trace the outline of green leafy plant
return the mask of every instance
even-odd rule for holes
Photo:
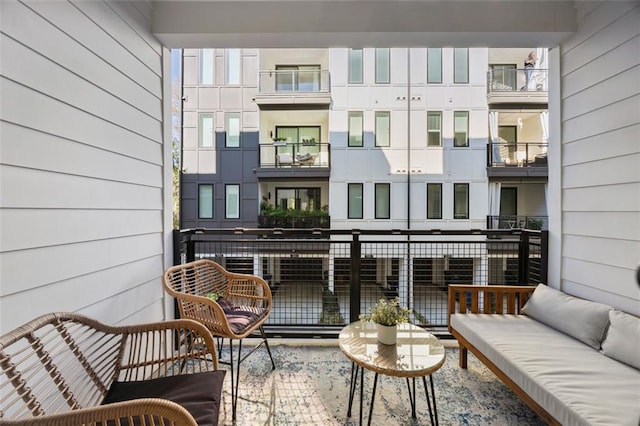
[[[361,314],[360,319],[364,321],[370,321],[379,324],[389,326],[396,326],[396,325],[409,322],[409,316],[411,312],[407,307],[401,307],[400,302],[398,297],[389,300],[382,298],[372,307],[370,309],[368,314]]]
[[[217,301],[220,297],[217,293],[213,292],[206,294],[206,297],[214,301]]]

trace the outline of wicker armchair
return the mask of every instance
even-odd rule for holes
[[[225,371],[217,369],[218,365],[215,344],[210,334],[201,324],[190,320],[179,320],[131,326],[109,326],[78,314],[68,313],[52,313],[40,317],[0,337],[0,425],[50,425],[111,424],[118,425],[149,424],[202,426],[217,424]]]
[[[205,325],[213,335],[222,339],[229,338],[229,361],[220,362],[231,366],[232,404],[232,417],[236,419],[236,413],[240,367],[241,362],[262,345],[266,347],[274,370],[275,365],[263,327],[272,309],[272,296],[268,284],[261,278],[253,275],[233,273],[228,271],[216,262],[204,259],[172,267],[165,272],[163,282],[165,290],[176,299],[181,318],[193,319]],[[254,333],[259,333],[261,340],[250,352],[242,356],[242,339]],[[238,340],[238,348],[235,364],[234,359],[233,340]],[[219,298],[214,301],[209,295],[214,294]]]

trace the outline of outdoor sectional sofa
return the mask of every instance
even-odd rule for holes
[[[520,286],[487,286],[453,285],[448,288],[449,330],[458,339],[460,350],[460,367],[467,368],[468,349],[489,368],[508,386],[549,424],[574,425],[622,425],[636,426],[640,425],[640,318],[620,311],[603,304],[577,298],[541,284],[536,287]]]
[[[0,337],[0,425],[54,426],[90,424],[121,425],[187,425],[194,426],[217,425],[225,370],[218,370],[217,350],[212,336],[205,327],[193,320],[177,320],[129,326],[109,326],[76,313],[52,313],[39,317]]]

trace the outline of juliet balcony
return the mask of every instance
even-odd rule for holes
[[[257,105],[262,109],[280,109],[284,107],[292,108],[310,106],[328,108],[331,102],[330,75],[329,70],[311,69],[278,69],[259,71],[258,80],[258,92],[254,99]]]
[[[291,177],[328,178],[330,174],[330,144],[312,141],[293,142],[275,141],[271,143],[260,144],[260,152],[259,167],[256,172],[258,178],[276,178]]]
[[[487,102],[493,108],[511,108],[515,107],[528,108],[540,108],[548,104],[548,69],[519,69],[493,66],[487,73]]]

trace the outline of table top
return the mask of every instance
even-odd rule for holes
[[[398,325],[397,345],[385,345],[378,342],[375,322],[356,321],[343,328],[339,335],[339,345],[341,350],[350,360],[367,369],[385,375],[401,377],[416,377],[429,375],[439,369],[445,363],[445,350],[443,346],[435,336],[419,327],[409,323]]]

